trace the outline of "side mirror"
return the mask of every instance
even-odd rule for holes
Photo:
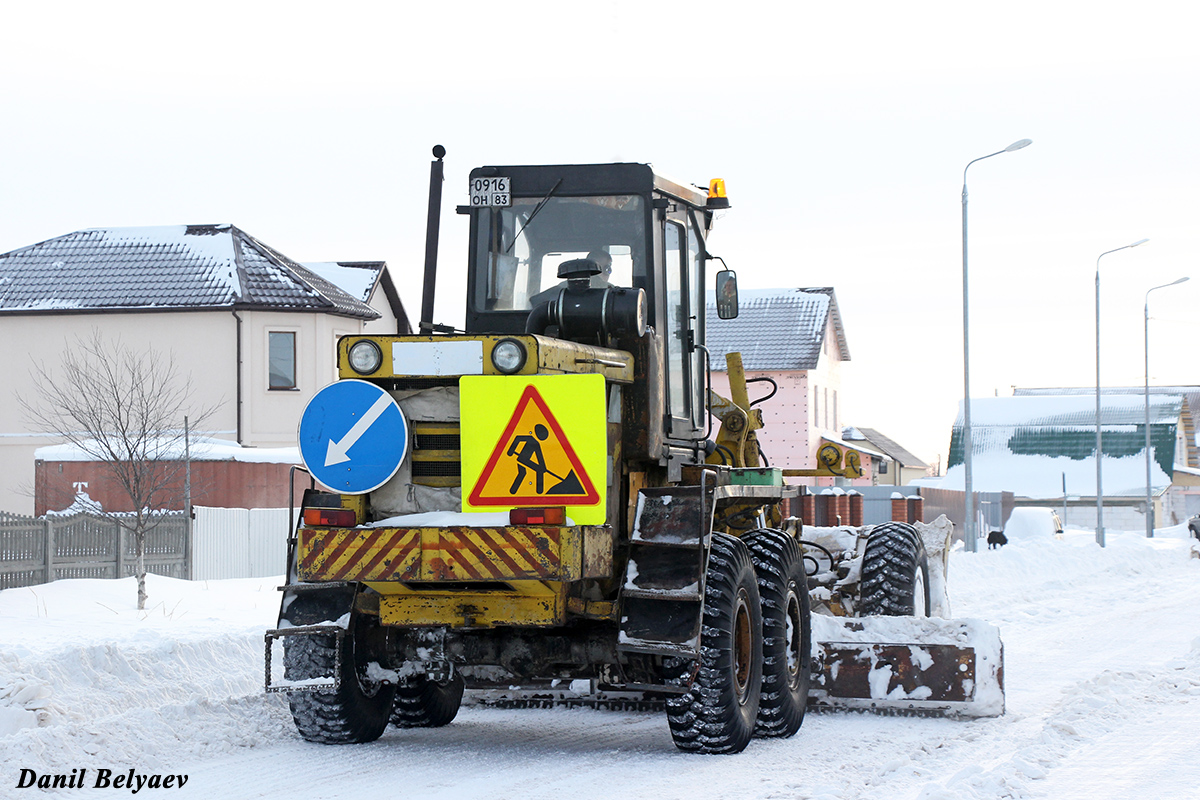
[[[723,269],[716,274],[716,305],[719,319],[735,319],[738,315],[738,297],[736,273],[728,269]]]

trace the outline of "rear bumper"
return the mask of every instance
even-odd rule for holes
[[[583,601],[568,602],[568,583],[582,579],[611,577],[613,568],[613,532],[610,526],[561,526],[511,527],[378,528],[372,529],[300,528],[297,548],[299,579],[307,583],[338,582],[363,582],[379,593],[379,620],[383,625],[414,627],[489,628],[500,626],[554,627],[565,623],[569,611],[585,615],[596,615]]]
[[[612,574],[613,532],[609,526],[509,527],[478,528],[458,527],[434,528],[301,528],[298,532],[298,567],[300,580],[308,582],[337,581],[473,582],[480,581],[564,581],[608,577]]]

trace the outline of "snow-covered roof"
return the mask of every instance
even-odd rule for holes
[[[380,315],[357,296],[352,296],[332,281],[290,259],[230,224],[86,229],[0,255],[0,313],[231,308],[314,311],[362,319],[376,319]]]
[[[887,455],[870,447],[863,446],[862,440],[853,441],[844,439],[830,432],[823,432],[819,435],[822,440],[834,443],[847,450],[853,450],[871,457],[875,459],[885,459]]]
[[[712,369],[724,372],[726,353],[740,351],[746,371],[808,370],[816,368],[830,320],[836,337],[836,344],[841,360],[849,360],[850,356],[834,292],[831,287],[818,288],[739,290],[739,316],[731,320],[720,320],[716,314],[715,298],[710,294],[706,306],[706,344],[711,354]]]
[[[303,266],[341,289],[351,296],[365,303],[369,301],[372,293],[385,267],[385,262],[305,262]]]
[[[891,439],[874,429],[862,427],[849,427],[843,430],[843,439],[851,443],[861,440],[865,440],[902,466],[923,469],[929,467],[926,463]]]
[[[1187,455],[1188,465],[1194,468],[1200,468],[1200,427],[1197,423],[1196,415],[1200,408],[1200,386],[1192,385],[1176,385],[1172,386],[1149,386],[1148,391],[1151,396],[1160,395],[1178,395],[1184,398],[1182,414],[1184,429],[1194,431]],[[1014,396],[1086,395],[1094,399],[1095,387],[1014,387]],[[1102,395],[1131,395],[1144,396],[1148,388],[1144,385],[1129,387],[1102,387],[1101,391]]]
[[[237,442],[205,437],[192,437],[188,446],[188,455],[192,461],[233,461],[251,463],[277,463],[298,465],[302,463],[298,447],[261,448],[240,446]],[[88,462],[97,460],[82,448],[72,444],[65,443],[39,447],[34,451],[35,460],[47,462]],[[161,447],[153,447],[148,450],[162,458],[183,459],[185,454],[182,439],[171,436]]]
[[[1012,491],[1017,497],[1061,498],[1065,475],[1067,495],[1093,497],[1096,493],[1095,433],[1096,419],[1094,395],[1026,396],[972,399],[972,485],[976,491]],[[1141,396],[1103,394],[1101,410],[1103,457],[1101,468],[1105,496],[1144,496],[1146,483],[1145,406]],[[1157,493],[1172,482],[1176,429],[1181,414],[1182,398],[1176,394],[1150,397],[1151,487]],[[961,406],[951,440],[949,467],[940,488],[962,490],[964,482],[962,431],[963,421]]]

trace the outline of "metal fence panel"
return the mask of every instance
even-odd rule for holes
[[[289,521],[287,509],[251,509],[249,517],[249,562],[250,574],[246,577],[264,577],[282,574],[286,571],[287,541],[294,526]]]
[[[208,580],[249,577],[250,567],[248,537],[250,510],[239,508],[219,508],[195,506],[193,510],[195,515],[193,539],[193,553],[195,561],[194,580]]]
[[[283,574],[285,568],[288,536],[290,532],[287,509],[237,509],[215,508],[196,506],[195,511],[193,550],[195,561],[194,579],[198,580],[261,577]]]
[[[923,493],[913,486],[855,486],[851,489],[862,494],[864,498],[864,524],[869,525],[880,524],[892,520],[892,495],[897,493],[904,497],[918,496]]]

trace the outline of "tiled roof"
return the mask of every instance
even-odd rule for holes
[[[710,299],[706,307],[706,336],[714,370],[723,371],[727,352],[741,352],[746,371],[809,370],[816,367],[821,352],[828,323],[831,317],[841,360],[849,360],[849,353],[833,289],[825,287],[802,289],[741,290],[739,300],[739,316],[732,320],[719,320],[714,301]]]
[[[173,226],[94,229],[80,231],[0,255],[0,313],[35,313],[40,312],[233,308],[315,311],[362,319],[376,319],[379,313],[337,286],[232,225]]]
[[[849,430],[856,431],[864,439],[898,463],[906,467],[919,468],[925,468],[929,466],[893,440],[874,429],[858,427]],[[845,433],[843,437],[848,441],[854,441],[857,437]],[[974,420],[972,425],[974,429]]]

